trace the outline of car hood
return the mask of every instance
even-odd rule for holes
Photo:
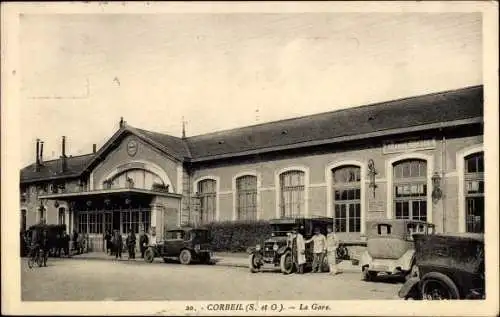
[[[278,237],[273,237],[265,240],[264,243],[276,243],[280,245],[285,244],[286,244],[287,238],[286,236],[276,236]]]

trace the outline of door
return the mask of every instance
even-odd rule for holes
[[[167,256],[171,257],[178,256],[180,253],[184,245],[184,232],[180,231],[171,231],[166,233],[164,248],[164,255]]]

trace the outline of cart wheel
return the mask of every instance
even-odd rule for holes
[[[190,264],[191,262],[192,256],[190,251],[186,249],[185,249],[181,251],[179,258],[181,264],[186,265]]]
[[[256,258],[254,254],[251,254],[249,257],[249,264],[250,272],[252,273],[256,273],[260,271],[260,267],[259,263],[256,262],[255,259]]]
[[[285,274],[289,274],[293,272],[294,264],[292,258],[292,253],[289,251],[287,251],[281,256],[280,261],[280,268],[282,273]]]
[[[152,263],[154,260],[154,250],[150,248],[149,248],[145,251],[144,258],[145,262],[150,263]]]
[[[460,298],[460,294],[458,289],[454,282],[447,276],[443,274],[436,272],[431,272],[422,277],[421,291],[422,299],[427,300],[447,300],[458,299]]]

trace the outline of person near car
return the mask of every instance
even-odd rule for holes
[[[339,245],[339,241],[333,229],[333,227],[329,226],[328,226],[327,230],[328,232],[326,238],[327,259],[329,267],[330,274],[335,275],[338,273],[336,258],[336,255],[337,249]]]
[[[43,251],[43,266],[45,267],[47,266],[47,262],[48,256],[50,249],[50,242],[47,230],[43,230],[42,235],[40,241],[40,247]]]
[[[315,228],[314,233],[315,233],[312,238],[305,241],[306,244],[313,242],[313,263],[312,272],[317,273],[322,271],[322,265],[325,253],[326,253],[326,237],[321,233],[320,228]]]
[[[104,238],[106,245],[106,253],[108,254],[112,254],[112,241],[111,243],[112,238],[111,233],[110,234],[109,230],[106,230],[104,237]]]
[[[62,239],[62,245],[63,251],[66,257],[69,257],[70,255],[70,237],[69,235],[65,230],[62,235],[61,241]]]
[[[144,231],[141,231],[140,237],[139,240],[140,246],[141,258],[144,258],[145,251],[147,247],[149,242],[149,238],[148,237]]]
[[[135,234],[133,230],[129,230],[128,237],[127,235],[126,242],[128,253],[128,258],[131,259],[135,259],[135,252],[136,242],[136,238]]]
[[[295,231],[295,245],[297,257],[297,273],[299,274],[303,274],[304,270],[304,264],[306,263],[305,252],[305,241],[301,232],[298,228]]]
[[[119,231],[120,230],[115,230],[113,240],[114,251],[115,257],[116,259],[120,258],[121,260],[122,256],[122,252],[123,244],[122,237]]]

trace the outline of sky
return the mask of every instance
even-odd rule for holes
[[[27,165],[35,160],[35,138],[44,140],[44,160],[59,157],[61,136],[67,136],[67,155],[78,155],[91,152],[93,142],[99,148],[115,133],[121,116],[132,126],[177,136],[181,135],[182,118],[187,121],[186,130],[188,136],[412,96],[482,84],[482,22],[480,13],[300,13],[278,14],[242,13],[216,14],[45,14],[41,15],[25,14],[20,18],[21,130],[21,165]]]

